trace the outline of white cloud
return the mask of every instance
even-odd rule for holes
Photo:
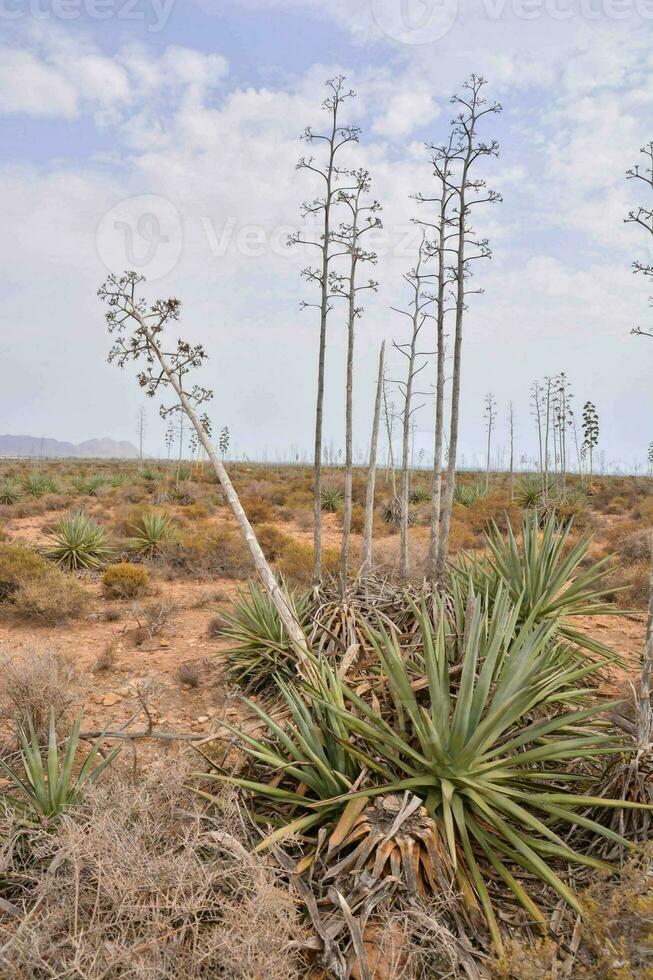
[[[58,70],[41,62],[28,52],[0,46],[0,114],[24,114],[36,116],[72,118],[77,114],[77,93],[75,89]]]
[[[375,120],[372,126],[372,132],[377,135],[392,138],[409,136],[415,129],[429,123],[439,115],[440,110],[431,92],[426,90],[418,91],[409,89],[391,97],[383,114]]]

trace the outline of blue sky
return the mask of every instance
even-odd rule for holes
[[[102,435],[134,439],[140,396],[133,379],[106,364],[107,339],[95,290],[109,267],[127,264],[126,247],[146,262],[153,219],[168,242],[147,263],[148,295],[175,294],[185,303],[184,331],[203,341],[211,355],[206,380],[217,392],[211,411],[217,428],[228,425],[239,452],[276,454],[293,447],[310,452],[317,346],[316,317],[298,307],[311,294],[298,275],[306,257],[284,248],[285,234],[300,226],[299,204],[318,190],[295,166],[304,125],[319,125],[324,80],[341,70],[358,93],[350,114],[364,133],[349,162],[369,167],[386,224],[377,273],[382,285],[358,324],[354,438],[362,451],[367,445],[378,346],[383,338],[403,340],[403,322],[389,310],[402,302],[402,274],[413,262],[411,220],[418,212],[410,194],[431,189],[426,141],[442,139],[449,119],[448,98],[472,71],[483,73],[504,110],[487,131],[501,142],[501,156],[487,168],[488,181],[505,199],[477,219],[478,231],[491,239],[494,256],[477,274],[485,293],[470,300],[464,354],[462,448],[467,463],[483,449],[483,398],[492,390],[499,407],[497,450],[505,443],[507,402],[517,406],[518,454],[535,449],[528,393],[532,380],[564,369],[572,380],[577,406],[591,397],[601,416],[601,445],[608,458],[629,465],[644,458],[653,434],[652,343],[629,337],[630,326],[650,319],[646,289],[629,271],[633,258],[649,256],[643,237],[622,218],[638,197],[623,173],[653,136],[653,0],[331,0],[175,0],[89,0],[0,0],[0,210],[3,220],[0,430],[79,440]],[[344,322],[336,309],[330,320],[327,387],[327,441],[339,448],[343,440]],[[433,414],[429,403],[417,417],[416,447],[431,451]],[[163,427],[149,403],[147,446],[153,454],[161,448]]]

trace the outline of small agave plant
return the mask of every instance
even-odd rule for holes
[[[20,496],[20,486],[14,481],[8,479],[0,482],[0,504],[5,505],[12,505],[16,503]]]
[[[80,512],[64,515],[56,525],[49,536],[51,542],[46,552],[48,557],[65,569],[73,571],[103,567],[115,553],[109,543],[106,531],[90,517]]]
[[[324,487],[321,491],[321,507],[323,511],[330,513],[335,513],[339,511],[343,501],[343,493],[339,488],[333,487]]]
[[[22,490],[27,496],[31,496],[38,499],[50,493],[57,493],[59,488],[55,481],[48,477],[42,476],[32,472],[22,483]]]
[[[147,513],[142,515],[137,524],[130,526],[133,534],[128,541],[129,550],[141,558],[152,559],[164,554],[167,546],[174,538],[174,525],[171,518],[157,512]]]
[[[11,767],[0,758],[0,771],[18,792],[18,796],[2,792],[0,796],[31,825],[46,822],[58,817],[67,807],[80,802],[85,788],[96,780],[113,762],[120,750],[115,749],[103,758],[100,754],[100,739],[92,746],[80,768],[76,769],[75,764],[80,742],[81,714],[76,718],[62,754],[59,749],[53,710],[51,708],[47,751],[41,748],[31,720],[29,719],[27,733],[22,726],[18,726],[17,732],[20,751],[21,768]]]

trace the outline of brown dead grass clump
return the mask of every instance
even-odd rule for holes
[[[75,578],[54,566],[50,566],[46,574],[33,581],[25,582],[12,597],[12,607],[23,620],[45,626],[56,626],[84,616],[88,611],[91,597]]]
[[[208,521],[203,524],[196,523],[189,531],[182,533],[180,541],[168,549],[168,564],[171,571],[197,578],[217,577],[241,579],[246,577],[251,573],[252,567],[251,557],[240,532],[226,524],[217,525]]]
[[[128,980],[223,978],[297,980],[307,973],[291,943],[303,935],[293,900],[270,864],[250,854],[241,841],[236,811],[228,796],[222,804],[220,822],[205,820],[183,789],[184,767],[169,760],[151,766],[137,783],[114,777],[93,788],[82,805],[63,816],[55,834],[36,830],[25,840],[9,832],[0,853],[0,874],[16,882],[2,892],[18,912],[0,918],[1,973],[8,980],[32,980],[36,977],[124,978]]]
[[[618,567],[606,577],[607,587],[615,591],[609,596],[621,609],[643,609],[647,607],[649,597],[650,575],[650,566],[648,560]]]
[[[46,734],[49,726],[50,709],[54,710],[54,717],[60,731],[66,724],[71,710],[77,699],[78,674],[73,665],[57,650],[47,651],[28,650],[19,654],[5,656],[0,663],[0,712],[3,720],[26,727],[30,717],[38,735]]]

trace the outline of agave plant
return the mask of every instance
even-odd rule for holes
[[[81,714],[76,718],[62,756],[59,750],[53,708],[50,715],[48,748],[45,757],[38,741],[31,719],[28,719],[28,732],[20,725],[17,730],[21,761],[21,773],[0,758],[0,770],[20,793],[19,797],[3,793],[1,797],[31,822],[48,821],[60,815],[65,808],[80,801],[85,787],[95,781],[113,762],[120,749],[115,749],[103,758],[100,755],[100,739],[92,746],[80,768],[75,773],[75,762],[80,742]]]
[[[252,793],[267,805],[261,813],[261,822],[279,823],[278,827],[257,846],[257,850],[264,850],[280,839],[334,822],[344,809],[340,797],[343,791],[351,791],[361,772],[362,763],[354,752],[346,748],[348,730],[339,712],[345,707],[340,679],[322,664],[320,691],[324,697],[308,705],[298,690],[279,679],[277,683],[284,707],[291,719],[284,728],[253,701],[244,701],[267,729],[270,737],[258,740],[226,722],[224,726],[238,738],[240,747],[249,755],[255,765],[260,781],[234,777],[220,770],[196,776],[204,780],[233,783]],[[216,802],[215,797],[205,790],[194,787],[194,793],[210,802]],[[324,802],[325,806],[318,810],[313,809],[316,801]]]
[[[514,492],[514,500],[520,507],[527,508],[532,508],[538,506],[541,501],[543,493],[543,486],[541,480],[530,477],[526,477],[517,483]]]
[[[172,519],[162,514],[156,512],[142,514],[137,524],[130,526],[134,534],[128,541],[128,546],[130,550],[141,557],[151,559],[164,554],[166,547],[174,538],[174,525]]]
[[[49,536],[51,543],[46,552],[49,557],[62,567],[69,570],[87,569],[100,567],[110,560],[114,552],[108,541],[107,533],[97,522],[82,512],[65,514],[55,526]]]
[[[410,502],[415,504],[424,503],[430,501],[432,497],[431,491],[423,487],[416,487],[411,491],[409,496]]]
[[[58,485],[50,478],[33,473],[24,479],[21,484],[23,492],[27,495],[36,498],[40,498],[50,493],[58,493]]]
[[[401,522],[402,512],[403,508],[401,499],[398,497],[394,497],[383,506],[381,513],[382,520],[388,524],[399,526]],[[407,520],[410,527],[415,523],[416,516],[414,511],[409,508]]]
[[[480,483],[474,484],[461,484],[455,484],[454,491],[454,502],[457,504],[466,508],[472,507],[478,500],[487,496],[487,491],[484,485]]]
[[[12,505],[16,503],[20,495],[20,487],[15,481],[8,479],[0,482],[0,504],[7,505]]]
[[[616,607],[605,598],[611,592],[604,580],[610,569],[611,559],[606,558],[588,568],[583,567],[590,541],[586,536],[568,549],[571,524],[564,525],[551,515],[547,518],[540,534],[537,512],[525,516],[521,530],[521,541],[517,540],[510,523],[505,539],[495,524],[485,536],[488,554],[484,559],[462,554],[450,568],[461,601],[465,601],[470,590],[480,594],[487,593],[492,600],[506,586],[513,602],[520,601],[522,621],[530,617],[535,622],[549,622],[555,624],[559,637],[587,651],[604,656],[612,655],[608,647],[579,630],[573,623],[576,618],[619,613]]]
[[[545,926],[544,916],[523,882],[523,872],[554,889],[572,908],[580,910],[578,900],[554,865],[584,864],[594,868],[609,868],[602,860],[575,851],[566,839],[570,827],[581,826],[585,832],[629,846],[622,836],[579,812],[580,808],[624,805],[622,800],[595,799],[571,791],[581,777],[567,769],[568,760],[586,760],[617,749],[617,739],[602,730],[598,717],[606,705],[568,709],[569,691],[599,667],[594,663],[560,662],[553,623],[534,624],[532,618],[519,628],[520,608],[509,604],[505,591],[489,609],[473,595],[469,602],[461,669],[450,663],[450,638],[444,600],[439,600],[436,628],[426,611],[415,610],[422,629],[422,661],[425,683],[415,690],[415,677],[394,632],[369,630],[381,670],[379,686],[387,686],[394,707],[389,718],[348,686],[322,661],[320,683],[303,686],[303,695],[282,683],[280,689],[293,721],[284,728],[254,704],[249,705],[269,730],[267,739],[257,739],[228,725],[253,761],[254,778],[240,778],[218,771],[210,778],[233,782],[254,795],[262,809],[259,818],[278,825],[258,846],[260,850],[293,834],[314,834],[319,827],[332,836],[332,851],[350,867],[352,862],[341,854],[346,842],[357,848],[356,867],[362,860],[380,869],[394,853],[394,871],[401,870],[401,827],[392,825],[382,836],[369,811],[370,801],[408,792],[427,813],[421,824],[434,849],[446,843],[447,861],[428,855],[442,872],[448,863],[462,893],[482,909],[495,943],[502,943],[487,883],[499,877],[533,920]],[[532,719],[535,707],[564,704],[553,716]],[[422,874],[422,886],[435,887],[428,872]]]
[[[87,478],[83,477],[79,477],[73,480],[73,486],[80,495],[96,497],[98,491],[104,484],[104,478],[98,474]]]
[[[296,655],[281,622],[278,611],[268,593],[257,582],[249,581],[246,591],[240,591],[233,604],[232,611],[222,615],[217,635],[232,642],[233,646],[223,652],[229,673],[240,685],[253,692],[271,683],[276,676],[287,678],[296,675]],[[310,623],[311,593],[294,593],[286,588],[285,593],[292,605],[297,619],[303,627]]]
[[[334,513],[338,512],[342,504],[343,498],[343,493],[339,488],[333,487],[323,487],[321,491],[321,506],[322,510],[330,513]]]

